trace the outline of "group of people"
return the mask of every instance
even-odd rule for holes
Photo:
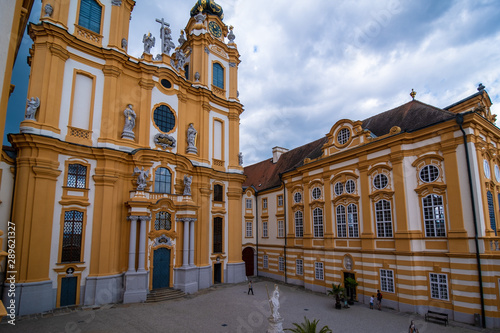
[[[376,297],[377,303],[376,305],[378,310],[380,311],[381,309],[381,304],[383,296],[382,295],[380,291],[381,290],[377,290],[377,295]],[[370,299],[370,309],[373,309],[374,307],[374,303],[375,297],[373,294]]]

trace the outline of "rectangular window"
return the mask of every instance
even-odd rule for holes
[[[278,207],[282,207],[283,205],[283,195],[279,195],[277,198],[277,203]]]
[[[81,0],[80,5],[79,18],[78,25],[85,28],[90,30],[98,34],[100,33],[100,28],[102,11],[102,7],[94,0]]]
[[[422,199],[425,230],[426,237],[446,237],[445,224],[444,211],[443,200],[442,196],[432,194],[427,196]]]
[[[278,237],[280,238],[284,237],[284,221],[280,220],[282,221],[278,221]]]
[[[296,275],[303,275],[303,260],[301,259],[297,259],[296,262]]]
[[[251,238],[253,233],[252,230],[252,226],[253,228],[252,224],[254,223],[250,222],[246,222],[246,236],[247,238]]]
[[[315,208],[313,212],[313,223],[314,237],[317,238],[322,238],[323,236],[323,210],[320,208]]]
[[[298,211],[296,212],[295,213],[295,236],[298,237],[303,237],[303,215],[302,211]]]
[[[394,271],[390,270],[381,269],[380,272],[380,277],[381,289],[382,291],[394,293],[394,277],[393,272]]]
[[[215,184],[214,187],[214,201],[222,202],[223,200],[223,186],[218,184]]]
[[[346,211],[344,205],[340,205],[336,207],[336,212],[337,232],[337,237],[342,238],[343,238],[347,237],[346,216]]]
[[[448,291],[447,276],[446,274],[442,274],[430,273],[430,282],[431,294],[431,298],[443,300],[448,300]]]
[[[279,263],[278,261],[279,267],[279,271],[284,271],[285,269],[284,265],[285,267],[284,257],[281,257],[280,255],[279,259]]]
[[[392,237],[392,221],[391,204],[389,201],[382,199],[375,203],[375,213],[377,232],[377,237],[385,238]]]
[[[246,199],[246,209],[252,209],[252,199]]]
[[[318,280],[324,280],[324,274],[323,267],[323,263],[319,262],[316,262],[315,265],[315,278]]]
[[[268,255],[263,255],[263,268],[266,269],[268,268]]]
[[[86,189],[86,183],[87,167],[83,165],[77,164],[69,164],[68,166],[67,183],[67,187],[82,189]]]
[[[267,209],[268,207],[268,203],[267,198],[264,198],[262,202],[263,209]]]
[[[213,238],[213,252],[216,253],[222,253],[223,251],[222,236],[223,236],[222,225],[222,218],[220,217],[215,217],[214,220],[214,224],[213,229],[214,227]]]
[[[268,236],[268,222],[266,221],[262,223],[262,237],[267,238]]]
[[[218,87],[222,89],[224,89],[224,71],[223,67],[219,64],[218,63],[214,63],[213,66],[213,85]]]
[[[61,262],[81,262],[81,246],[83,226],[83,212],[73,210],[65,212],[64,216],[63,239],[62,249]]]

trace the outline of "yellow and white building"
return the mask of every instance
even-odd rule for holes
[[[242,209],[243,257],[246,263],[247,275],[268,276],[324,293],[350,276],[359,284],[353,291],[360,302],[366,303],[380,289],[383,295],[383,305],[401,311],[425,314],[429,309],[448,313],[451,320],[472,323],[477,313],[487,327],[500,327],[500,237],[498,233],[500,214],[500,132],[490,111],[491,100],[481,84],[478,92],[442,110],[415,100],[362,121],[343,119],[336,122],[325,137],[289,151],[279,147],[273,148],[273,158],[246,167]]]
[[[239,282],[245,280],[244,265],[241,256],[241,191],[244,178],[239,159],[239,118],[244,109],[238,98],[238,76],[239,54],[232,29],[224,24],[222,8],[212,1],[196,1],[178,45],[162,48],[162,55],[153,57],[148,44],[152,36],[144,36],[145,45],[142,57],[135,58],[127,53],[130,14],[135,4],[135,0],[43,0],[40,23],[28,25],[33,43],[29,60],[31,68],[28,95],[30,101],[19,133],[8,137],[17,155],[6,160],[9,168],[2,169],[14,176],[11,188],[2,185],[2,192],[13,193],[11,217],[16,227],[16,315],[44,312],[62,306],[144,301],[151,289],[171,287],[190,293],[217,283]],[[168,42],[169,28],[162,23],[162,38],[156,37],[156,42]],[[3,303],[7,304],[10,300],[4,287]]]

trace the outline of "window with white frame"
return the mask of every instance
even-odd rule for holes
[[[303,260],[301,259],[297,259],[296,262],[296,275],[303,275]]]
[[[489,191],[487,191],[487,200],[489,216],[490,222],[490,226],[491,228],[495,233],[496,236],[497,234],[496,226],[495,211],[493,199],[493,196],[491,192]]]
[[[300,192],[296,192],[294,195],[294,202],[296,203],[300,203],[302,200],[302,194]]]
[[[344,184],[341,182],[337,182],[334,186],[334,191],[337,196],[339,196],[343,194],[344,190]]]
[[[277,198],[277,205],[280,207],[284,206],[283,205],[283,195],[279,195]]]
[[[488,161],[489,160],[484,159],[483,161],[483,165],[484,173],[486,178],[490,179],[491,175],[490,165]]]
[[[252,209],[252,199],[246,199],[246,209]]]
[[[68,167],[67,177],[67,181],[66,183],[67,187],[82,189],[86,188],[86,184],[87,168],[86,166],[79,164],[69,164]]]
[[[420,171],[419,175],[421,180],[426,183],[428,183],[433,182],[437,180],[439,176],[439,168],[433,165],[425,165]]]
[[[321,189],[319,187],[315,187],[312,191],[312,198],[315,200],[317,200],[321,198],[321,193],[322,195]]]
[[[248,238],[252,237],[253,232],[252,231],[253,227],[253,223],[247,221],[246,224],[246,237]]]
[[[278,259],[278,265],[279,271],[284,271],[285,269],[285,264],[284,257],[281,257],[281,255]]]
[[[268,268],[268,255],[263,255],[263,268],[266,269]]]
[[[267,238],[268,236],[268,222],[266,221],[265,220],[262,224],[262,237]]]
[[[430,194],[422,199],[425,230],[426,237],[446,237],[445,224],[444,212],[443,201],[443,197],[439,195],[434,194]]]
[[[445,274],[430,273],[430,282],[431,294],[431,298],[443,300],[447,300],[449,299],[448,294],[448,290],[447,275]]]
[[[347,208],[347,217],[348,233],[349,237],[353,238],[357,238],[359,237],[358,216],[358,212],[357,205],[355,204],[349,204]]]
[[[350,130],[347,128],[342,128],[337,134],[337,142],[341,145],[343,145],[347,143],[350,137]]]
[[[285,221],[282,220],[278,221],[278,237],[284,237],[284,222]]]
[[[373,185],[377,190],[384,189],[388,184],[388,177],[384,174],[378,174],[374,177],[373,181]]]
[[[314,237],[318,237],[319,238],[323,237],[323,210],[320,208],[315,208],[313,211],[313,221]]]
[[[319,262],[316,262],[315,265],[315,278],[318,280],[324,280],[324,272],[323,263]]]
[[[268,203],[267,198],[264,198],[262,202],[263,209],[267,209],[268,207]]]
[[[375,203],[375,213],[377,232],[377,237],[392,237],[392,221],[391,204],[389,201],[382,199]]]
[[[351,194],[353,194],[355,192],[356,188],[356,184],[354,180],[351,179],[346,182],[345,187],[346,193]]]
[[[346,211],[344,205],[340,205],[336,207],[336,211],[337,231],[337,237],[339,237],[343,238],[347,237],[346,216]]]
[[[380,279],[381,289],[382,291],[394,293],[394,275],[393,270],[389,270],[381,269],[380,272]]]
[[[303,215],[302,211],[298,211],[296,212],[295,213],[294,219],[295,221],[295,236],[298,237],[303,237]]]

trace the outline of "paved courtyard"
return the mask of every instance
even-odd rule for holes
[[[17,319],[15,327],[6,323],[6,317],[0,324],[0,332],[45,332],[55,333],[66,332],[70,333],[89,332],[171,332],[238,333],[267,332],[267,317],[271,314],[267,298],[266,284],[271,294],[274,281],[255,280],[253,286],[255,296],[247,295],[247,284],[223,285],[207,289],[181,299],[154,303],[106,305],[98,309],[79,309],[55,312],[44,316],[39,315]],[[398,313],[390,309],[370,310],[365,304],[355,304],[350,309],[335,310],[333,297],[311,292],[298,287],[280,285],[280,313],[284,319],[283,328],[291,328],[293,322],[302,322],[305,315],[309,319],[319,319],[320,326],[327,325],[336,333],[356,333],[360,332],[381,333],[407,333],[410,320],[414,320],[420,332],[500,332],[500,330],[483,330],[470,326],[453,322],[447,328],[442,325],[424,322],[423,317],[414,314]]]

